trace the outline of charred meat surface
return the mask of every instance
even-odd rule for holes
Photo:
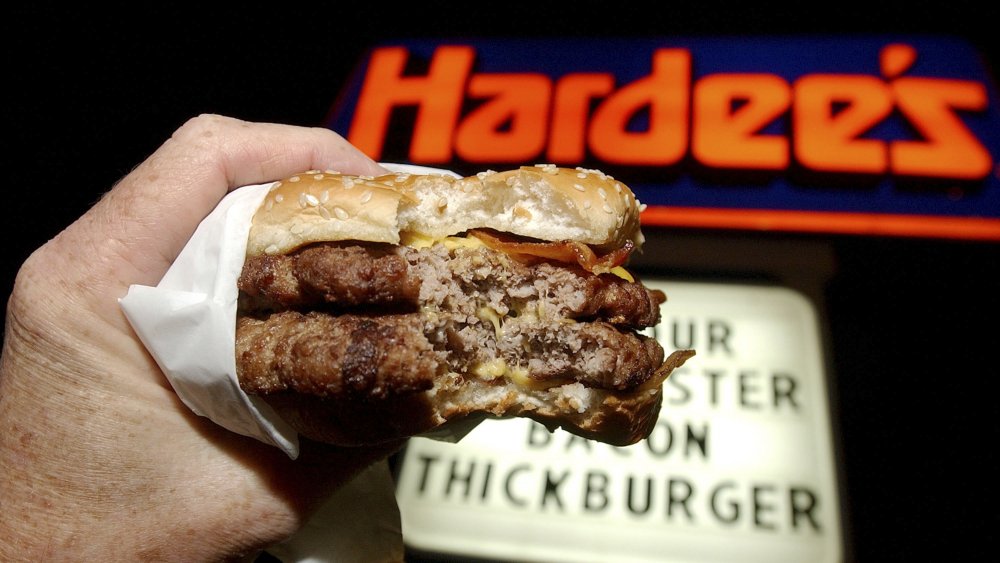
[[[414,315],[391,315],[372,317],[350,315],[332,316],[320,313],[303,313],[287,311],[273,314],[262,320],[249,317],[239,319],[237,329],[237,363],[242,386],[248,391],[265,394],[291,390],[317,396],[350,396],[378,398],[430,389],[441,365],[441,359],[423,335],[420,319]]]
[[[339,308],[400,306],[415,308],[419,299],[420,280],[411,274],[405,258],[380,245],[351,246],[333,245],[315,245],[292,255],[263,255],[247,259],[238,282],[239,289],[254,302],[243,307],[251,309],[303,308],[323,304]]]

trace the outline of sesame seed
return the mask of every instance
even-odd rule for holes
[[[585,187],[580,184],[576,183],[573,184],[574,189],[575,189],[580,192],[584,192],[585,191]]]
[[[319,201],[324,204],[328,202],[329,198],[329,190],[323,190],[320,195]]]
[[[298,202],[301,208],[305,208],[308,206],[308,202],[306,198],[307,193],[303,192],[299,194]]]
[[[315,207],[319,205],[319,200],[314,195],[310,194],[305,194],[305,199],[308,205]]]
[[[279,180],[278,182],[273,183],[269,189],[269,192],[272,192],[279,188],[282,184]]]
[[[345,177],[343,180],[343,185],[344,189],[351,189],[354,187],[355,183],[353,179]]]
[[[603,204],[602,208],[605,212],[610,214],[613,213],[613,209],[606,203],[604,204]]]
[[[616,182],[614,186],[617,194],[618,193],[621,194],[622,192],[622,188],[621,184]]]
[[[322,180],[324,177],[324,175],[322,174],[316,174],[312,177],[316,180]]]
[[[607,198],[607,192],[601,187],[598,188],[598,193],[602,199],[602,200],[606,200]]]
[[[279,194],[275,195],[274,199],[276,203],[281,203],[284,199],[284,198],[283,194]]]
[[[592,206],[590,201],[589,200],[585,200],[583,204],[584,209],[590,209],[591,207]]]
[[[646,210],[647,206],[645,203],[639,205],[639,211],[642,212]]]
[[[373,194],[372,190],[367,190],[361,195],[360,200],[360,204],[365,204],[371,200],[373,195]]]
[[[332,169],[328,169],[324,171],[325,173],[333,175],[338,175],[341,173],[337,171]]]
[[[269,211],[273,208],[274,202],[274,200],[268,199],[266,202],[265,208],[268,212]]]
[[[332,217],[330,213],[326,208],[321,206],[318,210],[320,214],[324,219],[328,220],[332,219]]]
[[[349,218],[349,214],[345,210],[340,207],[333,207],[333,211],[337,218],[342,219],[340,220],[345,220]]]
[[[613,179],[611,176],[607,175],[600,170],[596,169],[589,169],[581,167],[576,167],[576,170],[584,174],[593,174],[599,176],[603,180]],[[578,174],[579,177],[584,177],[586,176],[581,176]]]
[[[582,172],[578,172],[576,176],[579,178],[584,179],[588,176],[587,175],[586,173],[581,171]]]
[[[446,207],[448,202],[446,198],[444,197],[440,197],[437,202],[437,206],[438,208],[442,208]]]
[[[288,180],[291,182],[296,182],[300,181],[301,178],[298,176],[293,176]]]

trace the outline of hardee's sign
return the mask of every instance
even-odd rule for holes
[[[1000,123],[995,92],[975,53],[962,43],[945,40],[870,40],[735,40],[600,42],[517,41],[452,44],[420,42],[373,48],[329,125],[375,159],[404,161],[476,171],[493,166],[541,162],[596,167],[626,178],[648,208],[642,219],[648,224],[695,227],[770,229],[1000,240],[1000,176],[997,165]]]

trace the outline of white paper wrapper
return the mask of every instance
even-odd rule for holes
[[[156,287],[133,285],[120,304],[137,334],[159,365],[182,401],[193,411],[230,430],[279,447],[294,459],[298,454],[298,436],[263,402],[247,395],[240,389],[236,375],[235,354],[235,323],[238,292],[236,283],[243,265],[250,219],[268,191],[268,184],[243,187],[228,194],[201,224],[166,274]]]
[[[280,448],[294,460],[299,454],[298,435],[264,402],[243,392],[237,381],[235,359],[235,325],[238,291],[236,282],[242,270],[251,218],[269,190],[271,183],[242,187],[228,194],[201,224],[157,287],[133,285],[120,303],[125,315],[174,388],[181,400],[194,412],[230,430]],[[284,561],[363,561],[394,560],[393,554],[403,552],[392,479],[382,463],[359,476],[338,493],[339,502],[328,502],[298,535],[278,548]],[[399,172],[455,174],[449,171],[407,165],[383,164],[388,169]],[[434,436],[455,441],[471,429],[471,425],[460,432]],[[370,544],[362,530],[372,530],[380,539]]]

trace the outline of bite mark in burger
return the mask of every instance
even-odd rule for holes
[[[659,323],[664,293],[646,288],[625,269],[630,252],[642,246],[638,202],[628,186],[598,171],[542,165],[457,179],[438,175],[389,174],[373,178],[312,170],[276,183],[253,218],[242,276],[237,324],[237,370],[242,389],[261,397],[301,434],[316,440],[343,445],[371,444],[414,435],[474,416],[530,417],[548,426],[616,445],[631,444],[649,435],[660,410],[663,380],[695,352],[681,349],[666,357],[660,344],[640,332]]]

